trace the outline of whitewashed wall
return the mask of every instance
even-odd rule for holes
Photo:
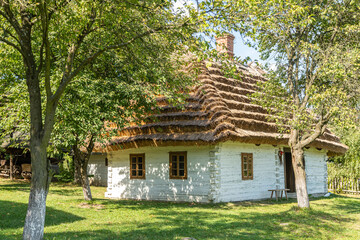
[[[270,194],[269,189],[275,189],[277,184],[279,188],[284,188],[284,175],[283,164],[279,165],[276,155],[276,148],[271,145],[263,145],[257,146],[254,144],[246,144],[235,142],[226,142],[221,144],[219,149],[220,153],[220,172],[221,177],[220,184],[220,193],[218,201],[223,202],[248,200],[269,198]],[[241,152],[246,153],[253,153],[253,180],[242,180],[241,167]]]
[[[209,153],[212,147],[208,146],[196,147],[182,146],[175,147],[148,147],[110,152],[108,156],[109,161],[108,178],[108,188],[106,193],[106,197],[114,198],[131,199],[162,200],[179,201],[209,202],[210,180],[210,175],[209,171],[210,163],[210,158]],[[169,151],[187,151],[187,165],[188,175],[187,179],[169,179]],[[130,165],[129,154],[145,153],[145,173],[146,179],[130,179]]]
[[[181,201],[210,202],[208,201],[219,202],[238,201],[260,199],[265,199],[270,197],[269,189],[285,188],[284,169],[284,162],[280,163],[277,154],[279,147],[263,144],[259,146],[234,142],[226,142],[215,146],[191,147],[187,146],[165,147],[149,147],[111,152],[107,156],[109,160],[108,175],[108,185],[106,197],[112,198],[158,200]],[[305,153],[308,190],[309,194],[323,193],[327,191],[327,181],[326,152],[310,148]],[[187,151],[188,179],[183,180],[175,179],[169,179],[169,151]],[[145,159],[146,179],[130,179],[130,171],[129,154],[145,153]],[[241,171],[241,152],[246,153],[253,153],[253,180],[242,180]],[[92,156],[92,166],[98,161],[103,162],[104,157]]]
[[[107,186],[108,172],[108,168],[105,164],[105,158],[107,157],[106,154],[92,154],[89,160],[88,169],[88,175],[93,175],[95,176],[89,178],[90,182],[91,185],[102,186]]]
[[[327,186],[327,165],[326,161],[327,157],[326,152],[323,150],[320,151],[314,148],[311,148],[305,151],[305,165],[307,180],[307,185],[308,193],[310,194],[314,194],[325,193],[328,191]]]
[[[259,199],[270,198],[270,193],[268,189],[285,188],[284,169],[284,162],[280,163],[277,154],[278,148],[271,145],[263,145],[257,146],[253,144],[246,144],[235,142],[225,142],[219,146],[218,152],[220,161],[220,188],[219,195],[216,201],[224,202],[231,201],[238,201]],[[305,153],[307,182],[308,194],[315,194],[327,192],[327,176],[326,153],[324,150],[319,151],[314,148],[309,148]],[[253,180],[242,180],[241,169],[241,152],[248,153],[253,153]]]

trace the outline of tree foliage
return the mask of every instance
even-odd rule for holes
[[[343,141],[349,148],[345,155],[335,157],[330,160],[328,164],[328,176],[329,180],[341,177],[355,179],[360,179],[360,133],[358,129],[351,129],[346,131],[342,131],[343,135]]]
[[[120,1],[16,1],[0,0],[0,76],[2,97],[6,95],[8,113],[3,117],[11,118],[15,124],[21,125],[18,115],[29,116],[27,121],[28,125],[24,124],[24,129],[29,129],[33,176],[28,208],[23,235],[23,239],[41,239],[43,235],[46,198],[50,181],[49,166],[46,157],[46,150],[54,128],[58,106],[62,103],[65,116],[69,109],[66,100],[60,99],[65,93],[69,99],[84,100],[93,94],[95,106],[93,113],[107,100],[97,98],[95,90],[89,87],[97,87],[89,83],[87,79],[99,81],[99,76],[91,75],[97,72],[104,74],[101,78],[113,81],[115,75],[123,82],[115,87],[124,88],[129,81],[137,82],[138,89],[131,87],[127,90],[132,93],[142,89],[160,91],[180,87],[184,79],[176,72],[169,78],[168,73],[180,66],[183,59],[180,55],[188,52],[197,51],[202,47],[208,48],[201,35],[194,35],[199,30],[207,29],[219,23],[219,15],[222,21],[228,15],[226,10],[231,9],[231,3],[219,1],[206,1],[195,7],[189,5],[182,10],[174,11],[172,1],[155,0],[149,1],[136,1],[132,0]],[[79,122],[83,121],[86,115],[94,115],[77,109],[79,115],[71,115]],[[68,86],[82,82],[78,92],[71,93]],[[129,107],[135,106],[133,102],[120,109],[125,117],[129,112]],[[94,125],[99,126],[100,120],[88,118],[89,122],[94,121]],[[145,90],[146,102],[152,96]],[[78,106],[86,108],[82,101],[77,101]],[[136,103],[142,102],[144,98],[136,98]],[[75,124],[68,124],[69,128],[75,128]],[[90,92],[83,95],[82,90]],[[113,77],[105,76],[109,72]],[[26,92],[17,90],[26,88]],[[122,103],[127,101],[126,95]],[[216,16],[209,13],[216,12]],[[115,72],[112,68],[115,63]]]
[[[276,64],[276,70],[269,70],[268,81],[260,85],[263,91],[255,95],[255,101],[266,108],[271,114],[270,120],[275,121],[278,125],[280,132],[287,134],[292,153],[295,174],[298,203],[300,207],[308,207],[309,205],[306,183],[305,166],[303,160],[304,148],[325,133],[329,124],[345,125],[349,120],[353,119],[353,108],[359,98],[359,60],[360,52],[359,41],[360,33],[358,1],[302,1],[298,0],[284,1],[271,0],[267,1],[244,1],[241,7],[243,11],[248,12],[247,20],[240,23],[243,34],[249,37],[255,43],[251,44],[260,51],[263,59],[273,59]]]

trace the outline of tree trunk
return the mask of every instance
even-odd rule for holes
[[[25,220],[23,235],[23,239],[30,240],[34,240],[43,239],[44,228],[46,207],[46,199],[49,187],[50,180],[49,169],[48,163],[46,155],[46,145],[36,141],[32,141],[30,149],[31,151],[32,175],[30,192],[28,208]]]
[[[302,148],[298,147],[293,147],[291,148],[292,156],[292,161],[294,170],[295,178],[295,183],[297,198],[298,206],[301,208],[308,208],[310,207],[309,203],[309,199],[307,190],[306,175],[304,161],[303,162],[304,156],[304,152]]]
[[[14,176],[14,159],[13,154],[10,154],[10,161],[9,159],[10,163],[10,169],[9,174],[10,180],[13,180]]]
[[[84,198],[87,202],[92,200],[92,196],[88,177],[87,172],[88,162],[94,145],[93,142],[93,135],[90,139],[89,144],[87,148],[87,152],[86,153],[81,151],[78,144],[79,140],[77,138],[76,143],[73,147],[74,155],[74,163],[79,166],[80,172],[81,186],[82,184]]]
[[[92,201],[92,196],[89,181],[87,173],[87,168],[88,164],[86,160],[82,165],[81,170],[81,181],[83,190],[84,198],[87,201]]]
[[[74,171],[74,184],[80,185],[82,181],[81,178],[81,166],[80,161],[76,160],[74,156],[73,155]]]
[[[46,200],[52,175],[50,173],[50,163],[47,159],[47,149],[53,128],[57,102],[49,99],[46,103],[45,123],[43,125],[41,99],[41,93],[38,75],[33,72],[37,71],[29,68],[30,73],[28,73],[27,80],[30,102],[30,116],[31,120],[30,137],[30,147],[32,172],[29,202],[23,232],[23,239],[28,240],[39,240],[43,239],[46,207]],[[31,66],[35,66],[33,63]]]

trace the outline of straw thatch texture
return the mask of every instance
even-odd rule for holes
[[[257,82],[266,81],[261,70],[255,67],[238,66],[238,70],[242,80],[223,77],[220,64],[212,63],[210,67],[205,67],[198,77],[200,84],[191,92],[182,108],[167,104],[166,98],[158,98],[160,112],[152,114],[143,125],[126,128],[120,131],[118,136],[109,141],[104,149],[99,144],[94,151],[113,151],[123,149],[150,146],[195,145],[214,144],[228,140],[256,144],[270,144],[274,145],[287,144],[288,134],[279,134],[275,123],[268,120],[266,110],[260,106],[252,104],[249,95],[257,90]],[[327,149],[332,154],[344,153],[347,149],[336,136],[327,131],[324,135],[310,145],[312,147]]]

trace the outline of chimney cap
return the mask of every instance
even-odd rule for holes
[[[222,34],[216,36],[216,39],[226,38],[227,37],[234,39],[235,39],[235,36],[232,34],[228,32],[225,32],[221,33]]]

